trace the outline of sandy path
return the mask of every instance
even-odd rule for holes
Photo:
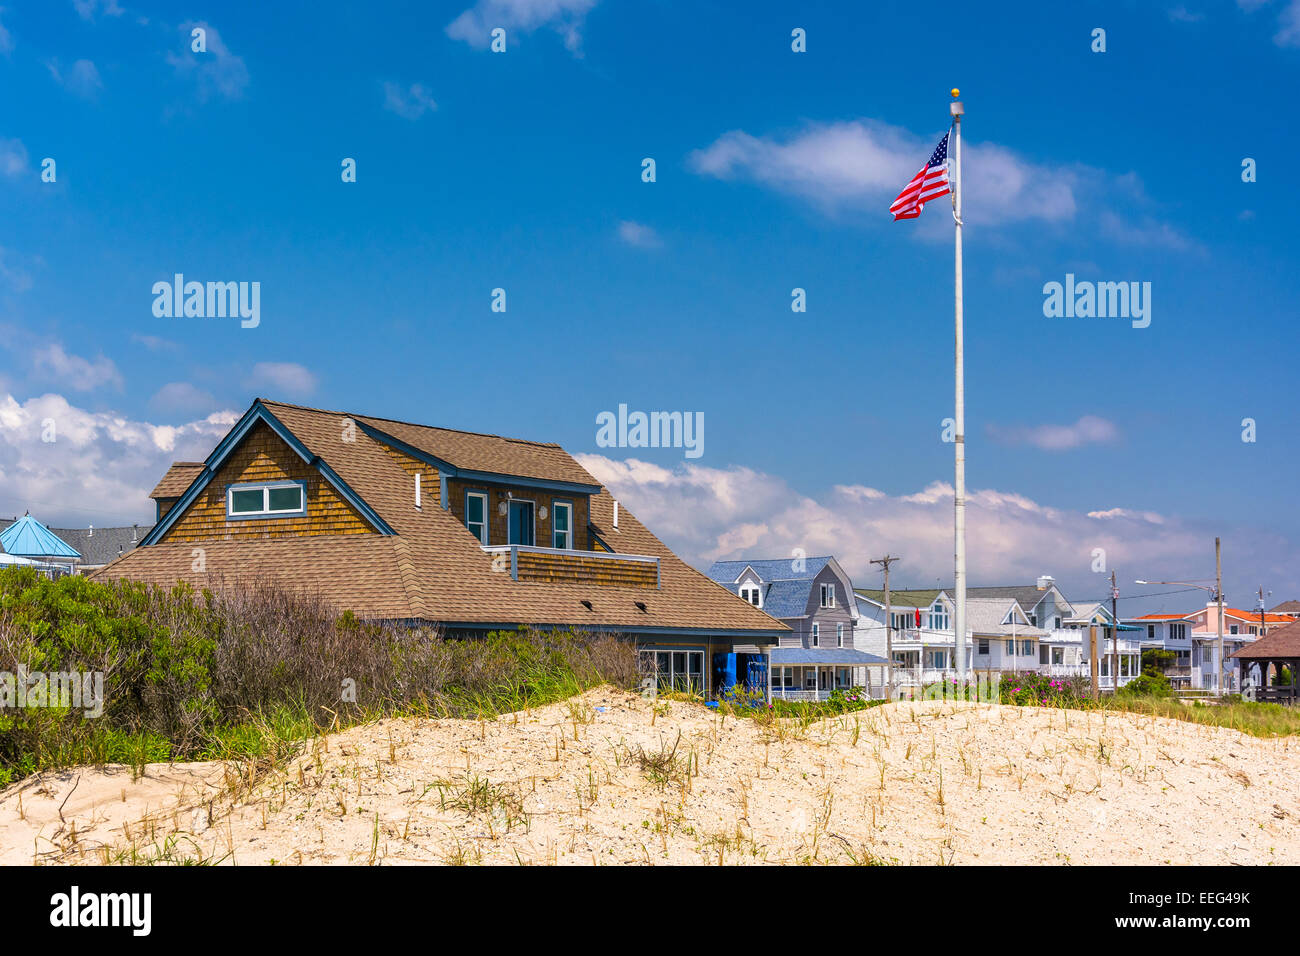
[[[380,863],[685,864],[750,863],[1244,864],[1300,863],[1300,741],[1256,739],[1228,730],[1135,715],[940,703],[899,703],[803,727],[792,721],[771,729],[684,703],[656,703],[602,688],[567,703],[487,721],[386,720],[313,741],[287,766],[251,774],[250,768],[217,764],[151,765],[138,781],[127,768],[91,768],[45,775],[0,792],[0,863],[203,859],[239,863]]]

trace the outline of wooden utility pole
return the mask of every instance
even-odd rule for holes
[[[1095,624],[1089,624],[1089,654],[1090,670],[1091,698],[1095,701],[1099,699],[1098,650]]]
[[[882,565],[884,574],[884,595],[886,639],[886,685],[892,694],[893,685],[892,678],[892,629],[890,584],[889,577],[891,564],[901,558],[887,554],[883,559],[871,559],[870,563],[874,565]]]
[[[1117,614],[1117,601],[1119,592],[1116,581],[1116,572],[1112,569],[1111,582],[1112,604],[1112,650],[1111,671],[1113,691],[1117,692],[1119,688],[1119,677],[1118,632],[1119,620]]]

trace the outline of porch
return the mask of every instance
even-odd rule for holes
[[[884,677],[886,658],[847,648],[773,648],[770,653],[770,692],[772,700],[801,701],[823,701],[829,699],[834,691],[851,692],[856,688],[872,699],[882,699],[887,696]]]

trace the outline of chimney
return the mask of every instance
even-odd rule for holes
[[[614,530],[618,530],[619,510],[619,503],[616,498],[613,503],[613,526]]]
[[[416,473],[414,477],[414,503],[417,510],[422,510],[421,494],[422,488],[421,489],[422,473]]]
[[[1037,580],[1037,590],[1041,591],[1045,591],[1051,588],[1054,584],[1054,578],[1049,575],[1041,575]]]

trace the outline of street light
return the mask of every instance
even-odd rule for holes
[[[1217,662],[1215,680],[1216,691],[1220,697],[1223,693],[1224,648],[1223,633],[1223,616],[1224,610],[1221,580],[1220,539],[1216,538],[1216,586],[1212,588],[1205,585],[1179,581],[1156,581],[1136,580],[1134,584],[1143,585],[1153,584],[1182,586],[1204,590],[1213,595],[1217,605]]]

